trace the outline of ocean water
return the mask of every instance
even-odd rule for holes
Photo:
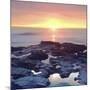
[[[87,37],[86,39],[87,35],[86,37],[87,30],[83,29],[60,29],[54,30],[48,29],[34,28],[20,28],[12,27],[11,30],[11,45],[14,46],[25,46],[39,44],[41,40],[42,41],[54,41],[62,43],[67,42],[79,44],[83,44],[86,45]]]

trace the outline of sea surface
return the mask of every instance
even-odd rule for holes
[[[35,45],[40,43],[40,41],[54,41],[62,43],[67,42],[79,44],[84,44],[85,46],[87,42],[86,38],[87,40],[86,36],[87,38],[86,34],[87,36],[87,30],[83,29],[58,29],[54,30],[48,29],[34,28],[26,28],[18,27],[20,28],[14,27],[12,27],[11,30],[11,45],[14,46],[22,46]]]

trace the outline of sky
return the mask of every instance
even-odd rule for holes
[[[41,28],[50,28],[54,29],[59,28],[86,28],[86,6],[84,5],[75,5],[63,4],[47,3],[33,2],[29,1],[25,2],[26,1],[11,0],[11,26],[14,27],[24,27]]]

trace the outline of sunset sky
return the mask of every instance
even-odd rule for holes
[[[86,28],[86,6],[84,5],[76,5],[60,4],[55,4],[34,2],[26,1],[28,2],[21,1],[11,0],[11,26],[18,27],[26,27],[41,28]]]

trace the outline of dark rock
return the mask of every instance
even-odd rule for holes
[[[70,73],[73,72],[72,66],[67,64],[63,65],[59,68],[57,69],[57,73],[59,73],[61,77],[61,78],[65,78],[69,77]]]
[[[69,43],[65,43],[61,44],[62,47],[63,45],[65,52],[72,53],[83,51],[87,48],[86,47],[85,45],[80,45]]]
[[[14,52],[23,50],[25,47],[11,47],[11,52],[13,53]]]
[[[61,50],[59,49],[57,50],[52,50],[51,54],[54,56],[63,56],[67,55],[67,52],[65,50]]]
[[[38,74],[38,76],[48,78],[50,74],[47,70],[43,69],[38,70],[42,73]]]
[[[82,65],[82,67],[79,72],[79,74],[76,80],[80,80],[78,82],[81,84],[86,85],[87,83],[87,66],[86,65]]]
[[[36,88],[47,87],[50,83],[48,79],[42,77],[36,76],[30,76],[26,77],[20,78],[16,80],[15,79],[15,83],[20,86],[24,89],[32,88]]]
[[[43,72],[39,75],[47,77],[53,72],[52,66],[48,64],[42,63],[38,64],[34,67],[37,69],[39,70],[37,71]]]
[[[65,78],[69,77],[69,76],[71,72],[67,72],[69,71],[65,72],[60,72],[60,74],[61,78]]]
[[[17,84],[16,84],[14,80],[12,80],[11,83],[11,90],[22,89],[22,87]]]
[[[49,61],[52,66],[54,66],[58,65],[60,61],[59,60],[54,58],[50,58],[50,60]]]
[[[38,66],[38,64],[34,67],[36,67],[40,69],[44,69],[49,70],[47,69],[51,68],[51,65],[47,64],[41,62],[41,64],[40,62]]]
[[[35,51],[31,51],[31,56],[30,54],[29,59],[34,60],[44,60],[48,58],[48,54],[45,53],[41,50],[33,50]]]
[[[83,57],[78,57],[78,60],[82,63],[87,64],[87,58]]]
[[[15,80],[16,79],[22,77],[27,76],[32,74],[30,69],[27,69],[19,67],[12,67],[11,70],[11,74]]]
[[[21,58],[12,58],[11,63],[12,66],[16,67],[20,67],[24,68],[33,69],[36,64],[40,63],[40,60],[31,60],[28,55],[27,57]]]
[[[17,58],[11,58],[11,66],[15,66],[18,67],[20,65],[18,65],[19,63],[19,59]]]
[[[48,41],[41,41],[40,45],[43,46],[48,46],[52,45],[50,46],[54,45],[58,47],[60,47],[60,43],[56,42]]]

